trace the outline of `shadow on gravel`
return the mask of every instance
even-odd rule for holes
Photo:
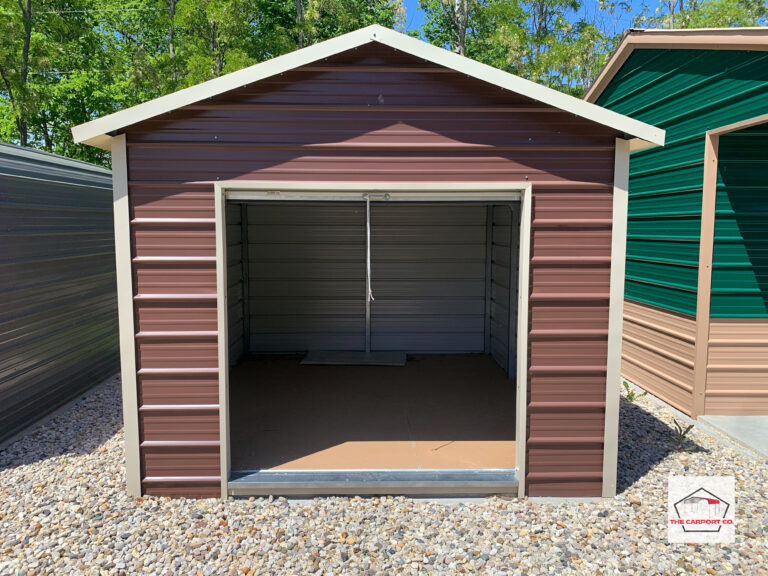
[[[640,406],[627,400],[622,395],[620,409],[617,492],[623,492],[644,476],[657,464],[671,454],[677,451],[675,442],[669,436],[676,436],[674,429]],[[683,450],[690,453],[707,453],[707,449],[689,439],[683,444]]]
[[[0,471],[25,465],[68,454],[77,456],[91,453],[122,429],[122,411],[119,379],[112,381],[102,383],[79,395],[74,402],[45,419],[40,423],[34,424],[0,448]]]

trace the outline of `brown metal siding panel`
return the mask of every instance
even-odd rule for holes
[[[217,319],[215,302],[154,302],[148,301],[135,305],[135,324],[139,332],[197,331],[215,331],[217,326]]]
[[[209,184],[196,185],[187,183],[179,184],[148,184],[132,181],[130,188],[130,196],[131,214],[133,218],[142,219],[165,218],[188,219],[214,219],[213,190]],[[192,230],[197,229],[189,224]],[[202,230],[207,227],[203,223]],[[214,224],[211,222],[208,227]]]
[[[136,293],[144,295],[161,294],[215,294],[216,288],[215,262],[137,262],[134,266],[134,280]]]
[[[218,364],[216,336],[190,337],[173,335],[175,336],[145,338],[141,335],[137,339],[137,366],[138,370],[175,368],[184,369],[196,369],[217,368]]]
[[[314,181],[526,181],[534,185],[532,262],[530,403],[537,414],[530,439],[528,475],[531,495],[600,495],[602,441],[595,432],[602,429],[605,378],[614,132],[518,96],[379,46],[337,57],[166,115],[128,129],[129,178],[135,230],[175,230],[153,219],[190,218],[175,229],[191,238],[191,245],[173,241],[179,250],[203,252],[203,236],[213,216],[213,182],[234,179]],[[152,308],[174,299],[166,294],[197,295],[203,308],[215,290],[214,268],[198,263],[136,263],[135,268],[139,323],[159,322],[166,313],[170,325],[180,325],[181,317]],[[162,350],[139,341],[141,359],[155,367],[195,370],[201,361],[187,354],[189,342],[167,342]],[[540,444],[540,422],[557,419],[557,400],[569,405],[570,436],[583,443],[550,447]],[[146,483],[147,494],[197,494],[201,480],[190,477],[189,482]],[[176,390],[151,373],[139,375],[142,398],[165,398]],[[159,235],[143,234],[135,245],[157,251]],[[168,437],[182,437],[168,419]],[[593,458],[581,457],[586,449]],[[180,307],[189,301],[177,298]]]
[[[526,478],[529,494],[533,496],[574,496],[599,495],[601,490],[607,346],[612,194],[591,189],[581,193],[577,190],[565,193],[534,186],[531,256],[531,330],[529,335],[530,375],[528,394],[528,458]],[[613,169],[612,159],[596,153],[597,158],[602,157],[609,171]],[[573,243],[586,248],[585,254],[572,251]]]
[[[155,477],[169,477],[190,476],[195,477],[220,476],[220,462],[218,446],[201,448],[181,446],[159,446],[157,447],[149,447],[142,451],[141,464],[143,470],[151,470]]]
[[[204,227],[178,226],[158,226],[142,228],[138,228],[135,233],[135,248],[137,256],[152,258],[168,258],[172,257],[195,258],[215,258],[215,228],[212,224]]]
[[[695,319],[685,314],[661,309],[648,305],[626,300],[624,314],[622,357],[622,376],[687,414],[691,414],[693,399],[693,374],[695,355]]]
[[[705,399],[705,414],[746,414],[753,415],[768,414],[768,318],[712,318],[710,322],[709,345]]]
[[[206,498],[217,498],[221,496],[221,485],[220,480],[209,480],[201,481],[190,476],[191,480],[173,481],[143,481],[142,489],[144,494],[152,496],[167,497]]]
[[[220,494],[218,399],[215,282],[215,235],[212,187],[186,184],[146,185],[132,179],[129,154],[129,193],[130,197],[135,305],[136,344],[137,356],[142,487],[145,494],[197,497],[214,497]]]
[[[139,398],[140,406],[195,405],[216,405],[218,401],[218,380],[216,374],[184,374],[162,373],[139,374]]]
[[[142,412],[143,406],[140,410],[140,435],[146,443],[163,442],[192,442],[202,443],[219,441],[218,411],[214,409],[196,410],[153,410],[149,412]],[[151,476],[157,475],[153,469]]]

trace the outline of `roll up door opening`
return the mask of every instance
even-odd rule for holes
[[[233,476],[246,477],[258,472],[320,471],[511,470],[515,468],[515,389],[517,314],[517,285],[520,203],[396,202],[375,200],[370,203],[370,280],[374,298],[370,305],[370,351],[408,354],[404,367],[300,365],[307,351],[366,351],[366,206],[364,202],[228,202],[226,211],[229,323],[231,457]]]

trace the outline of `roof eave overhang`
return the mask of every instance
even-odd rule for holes
[[[768,51],[768,28],[753,27],[748,28],[714,29],[679,29],[675,30],[655,29],[630,29],[625,32],[617,48],[603,68],[585,95],[584,100],[594,104],[635,49],[663,49],[740,50]]]
[[[654,145],[663,145],[665,138],[664,130],[535,83],[378,25],[373,25],[290,53],[106,116],[72,128],[75,143],[83,143],[106,149],[110,149],[111,135],[126,127],[247,85],[373,42],[377,42],[403,52],[525,96],[626,134],[630,138],[638,138]]]

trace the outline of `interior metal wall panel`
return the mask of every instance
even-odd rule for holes
[[[365,345],[365,209],[363,203],[267,203],[247,204],[250,326],[250,351],[254,353],[281,352],[301,352],[309,350],[363,350]]]
[[[519,205],[492,206],[491,265],[490,347],[492,356],[513,378],[515,374],[517,334],[518,258],[519,254]]]
[[[243,212],[245,208],[238,204],[227,204],[226,210],[227,276],[228,306],[228,328],[229,362],[233,364],[239,361],[245,351],[245,305],[246,283],[243,238]]]
[[[0,317],[0,442],[119,370],[111,180],[111,172],[101,167],[41,152],[5,144],[0,144]]]
[[[251,352],[301,352],[311,349],[364,349],[364,298],[365,250],[364,203],[354,204],[252,204],[248,206]],[[372,350],[402,350],[413,353],[480,353],[484,352],[486,207],[482,205],[402,204],[374,202],[371,207],[372,287],[375,299],[371,306]],[[507,265],[505,284],[509,284],[509,269]]]
[[[485,291],[486,207],[481,205],[453,205],[441,204],[423,205],[374,202],[371,208],[372,240],[372,284],[375,300],[372,304],[372,349],[404,351],[414,353],[483,353],[485,344]]]

